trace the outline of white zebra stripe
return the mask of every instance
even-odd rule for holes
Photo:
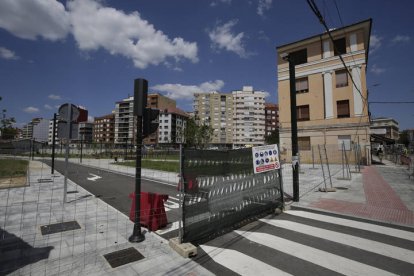
[[[306,225],[294,222],[284,220],[268,219],[260,219],[260,221],[264,222],[270,225],[282,228],[301,233],[323,239],[350,246],[385,256],[414,264],[414,251],[370,240],[346,234],[336,232]]]
[[[346,275],[353,275],[357,276],[362,275],[397,275],[392,273],[343,257],[321,250],[272,235],[263,233],[239,231],[234,231],[237,233],[247,239],[254,242],[307,261],[339,273]]]
[[[204,245],[200,245],[201,249],[205,251],[215,262],[241,275],[267,275],[271,276],[280,275],[292,275],[279,269],[269,265],[256,259],[234,250],[228,249],[219,248],[211,246]]]
[[[365,230],[382,234],[412,241],[414,241],[414,233],[412,232],[392,228],[363,222],[357,221],[341,218],[335,217],[309,212],[303,211],[289,210],[283,212],[287,213],[287,214],[320,221],[325,222],[331,223],[339,225],[346,226],[358,229]]]

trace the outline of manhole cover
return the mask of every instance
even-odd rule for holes
[[[105,258],[111,266],[113,268],[143,259],[144,257],[141,253],[131,246],[130,248],[125,249],[117,251],[104,255]]]
[[[41,226],[41,231],[42,235],[47,235],[62,232],[74,230],[79,229],[81,228],[77,221],[68,221],[70,222],[65,222],[47,225]]]

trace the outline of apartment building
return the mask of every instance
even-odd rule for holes
[[[395,120],[392,118],[374,118],[372,119],[371,120],[371,126],[370,126],[372,137],[371,136],[371,141],[375,139],[372,138],[378,139],[376,140],[381,140],[381,138],[386,138],[384,142],[388,142],[388,143],[392,141],[394,143],[399,140],[399,123]]]
[[[211,126],[213,130],[213,134],[211,144],[213,144],[222,147],[231,147],[233,143],[233,114],[234,110],[232,94],[226,94],[215,91],[210,93],[194,93],[194,115],[196,120],[199,124],[203,124]]]
[[[135,135],[136,131],[134,113],[133,115],[134,107],[134,96],[129,97],[116,103],[115,110],[115,125],[114,129],[115,133],[114,143],[120,145],[131,144],[135,144]],[[171,107],[176,107],[176,101],[174,100],[159,94],[152,93],[147,95],[147,107],[160,109],[165,109]],[[149,144],[153,145],[157,144],[158,140],[158,131],[157,131],[143,140],[144,144]]]
[[[115,133],[114,143],[117,144],[122,144],[122,145],[134,143],[135,139],[134,131],[135,127],[135,123],[133,111],[134,111],[133,104],[134,106],[134,98],[135,97],[131,96],[116,103],[115,108],[115,125],[114,129]]]
[[[159,127],[158,144],[168,144],[173,145],[185,143],[184,134],[187,122],[189,115],[183,111],[177,108],[170,107],[166,109],[160,110],[159,123]]]
[[[367,158],[370,140],[369,133],[370,123],[368,113],[368,95],[366,85],[366,72],[372,20],[370,19],[330,31],[333,41],[326,32],[288,44],[277,47],[278,65],[278,95],[280,128],[280,144],[282,157],[290,161],[291,151],[291,128],[289,70],[288,61],[282,58],[281,54],[288,54],[290,59],[295,61],[296,104],[299,148],[299,152],[310,151],[312,145],[338,145],[339,149],[344,142],[348,150],[353,144],[359,144],[362,151],[363,158]],[[346,64],[346,69],[341,61],[340,55]]]
[[[43,119],[44,118],[33,118],[30,122],[23,126],[22,131],[22,138],[25,139],[33,139],[33,134],[34,126],[40,123]]]
[[[254,91],[252,86],[243,86],[242,90],[234,91],[232,92],[233,102],[233,146],[236,148],[246,146],[258,146],[264,144],[265,130],[265,101],[266,93],[262,91]]]
[[[116,114],[113,113],[99,117],[95,117],[94,121],[93,132],[93,141],[97,143],[112,144],[114,143],[115,135],[115,115]]]
[[[279,109],[278,104],[266,103],[265,104],[265,137],[266,137],[272,134],[279,126]]]

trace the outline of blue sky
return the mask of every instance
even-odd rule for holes
[[[110,113],[115,107],[115,103],[133,94],[133,79],[146,78],[149,82],[150,92],[158,92],[176,99],[179,107],[187,111],[192,110],[192,93],[214,90],[229,92],[240,89],[246,84],[269,93],[268,102],[277,102],[277,82],[276,47],[324,32],[323,28],[304,0],[151,0],[70,0],[66,1],[46,0],[0,0],[0,95],[3,99],[0,103],[0,109],[7,109],[7,116],[15,117],[19,128],[35,117],[51,118],[61,104],[68,102],[86,107],[90,116],[100,116]],[[342,0],[315,0],[330,28],[339,27],[372,18],[373,24],[367,77],[369,92],[369,101],[414,101],[414,50],[414,20],[412,15],[414,1]],[[414,128],[414,105],[371,104],[370,109],[374,117],[392,117],[400,123],[400,129]]]

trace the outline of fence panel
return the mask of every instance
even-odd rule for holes
[[[253,174],[253,163],[251,149],[244,149],[224,151],[198,150],[185,149],[183,153],[183,160],[182,173],[184,184],[183,223],[183,242],[195,242],[210,238],[230,229],[240,226],[256,216],[272,210],[282,205],[281,180],[278,169],[258,174]]]

